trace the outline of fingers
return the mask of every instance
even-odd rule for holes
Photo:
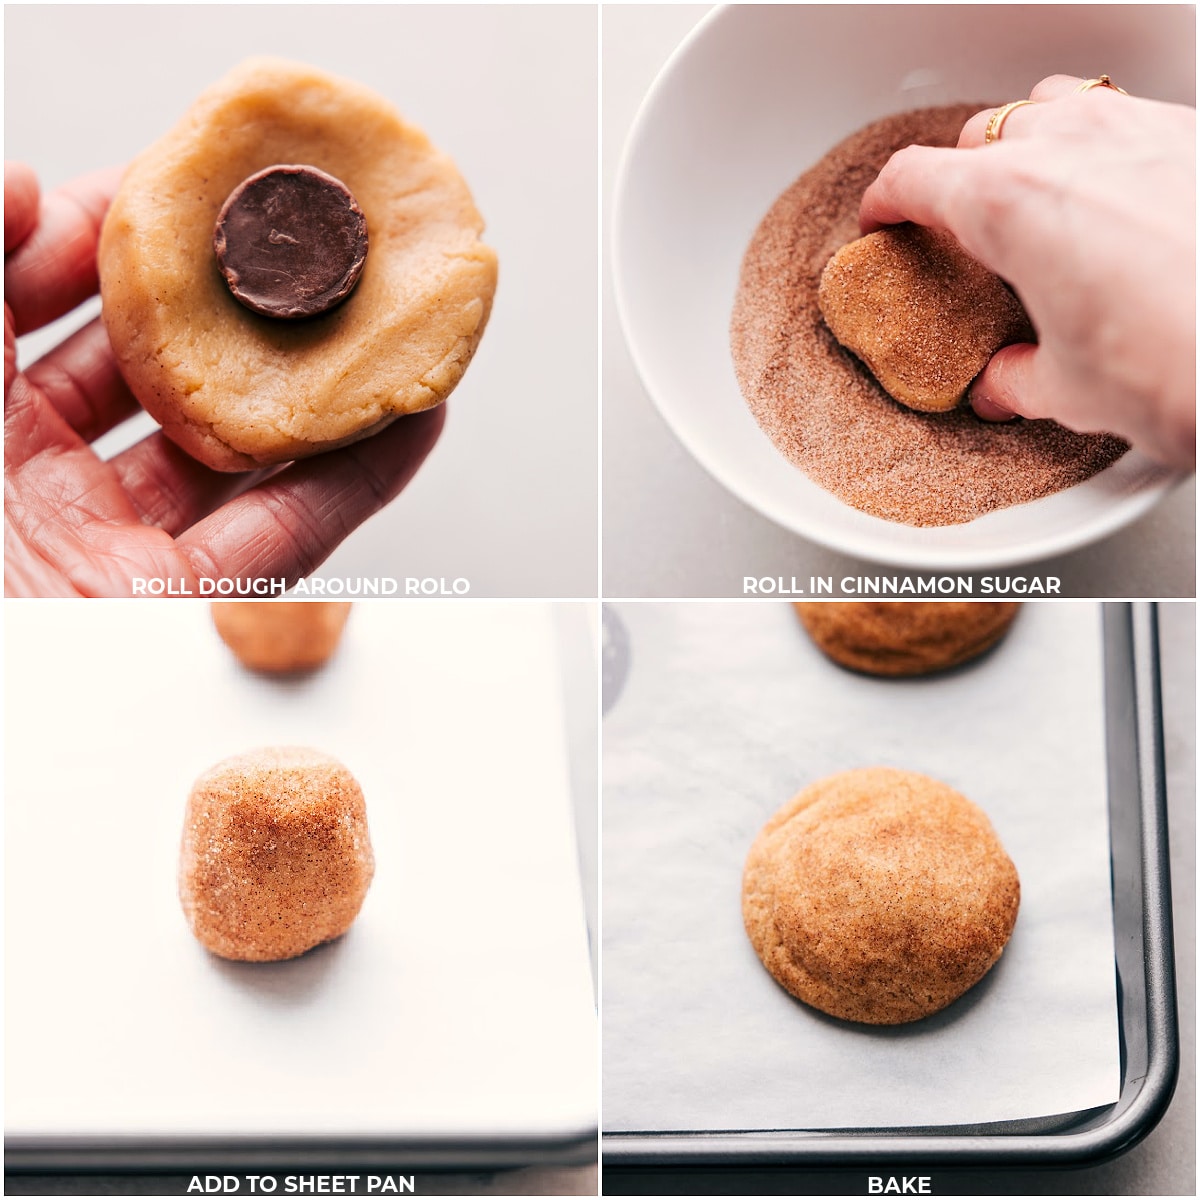
[[[194,459],[169,440],[160,430],[112,458],[109,465],[117,472],[123,488],[144,524],[156,526],[175,538],[231,499],[260,483],[274,473],[274,469],[243,473],[217,472]]]
[[[1000,130],[1006,139],[1028,136],[1039,118],[1033,106],[1059,100],[1075,94],[1083,79],[1069,75],[1051,75],[1035,84],[1028,97],[1032,104],[1013,109],[1003,120]],[[974,148],[984,146],[988,124],[998,112],[1000,108],[989,108],[971,117],[964,126],[958,141],[958,148]],[[993,143],[998,139],[994,135]]]
[[[1083,82],[1082,78],[1070,75],[1056,74],[1045,78],[1033,86],[1029,98],[1036,102],[1047,102],[1074,94],[1079,85]]]
[[[1034,119],[1034,103],[1028,103],[1011,109],[1007,114],[1003,114],[999,108],[986,109],[972,116],[966,123],[960,133],[958,144],[958,149],[971,149],[985,146],[988,126],[998,116],[1002,117],[993,133],[993,145],[1001,135],[1007,139],[1017,136],[1028,129],[1028,123]]]
[[[964,125],[955,150],[912,146],[895,153],[863,195],[859,217],[861,231],[865,234],[890,224],[906,221],[949,229],[965,244],[964,231],[956,226],[968,205],[964,205],[972,181],[978,194],[979,176],[971,173],[980,161],[957,152],[964,149],[993,148],[1001,135],[1005,141],[1026,138],[1036,131],[1046,104],[1074,95],[1082,80],[1074,76],[1053,74],[1034,86],[1028,102],[1007,111],[989,147],[985,143],[988,125],[1004,107],[986,109],[972,116]]]
[[[984,421],[992,423],[1003,423],[1016,419],[1017,414],[1000,406],[986,397],[983,393],[972,391],[970,398],[970,405],[976,416]]]
[[[109,168],[78,179],[43,198],[34,226],[5,259],[5,297],[13,311],[17,335],[32,331],[67,313],[98,290],[96,255],[101,224],[123,172],[121,168]]]
[[[32,169],[23,163],[6,161],[4,165],[4,253],[8,254],[27,237],[36,223],[40,192],[36,176]]]
[[[86,441],[91,441],[113,428],[138,410],[139,406],[118,370],[107,335],[98,318],[91,322],[30,366],[25,372],[27,380],[40,391],[71,429]]]
[[[952,193],[962,169],[962,156],[954,149],[910,146],[893,154],[874,181],[869,185],[861,201],[859,219],[862,233],[869,233],[886,225],[909,221],[932,227],[948,228],[947,215]]]
[[[1016,416],[1039,418],[1047,416],[1047,398],[1041,394],[1037,372],[1038,347],[1032,344],[1018,343],[1001,348],[991,359],[970,390],[970,403],[977,416],[986,421],[1004,421]]]
[[[180,537],[178,544],[199,577],[286,578],[290,583],[314,571],[356,527],[402,492],[435,444],[445,419],[445,405],[398,420],[382,432],[343,449],[300,462],[220,508]]]

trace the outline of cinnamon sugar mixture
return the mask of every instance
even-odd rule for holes
[[[757,229],[745,254],[730,327],[735,372],[752,413],[778,449],[811,479],[849,505],[881,518],[918,527],[965,523],[990,511],[1041,498],[1083,481],[1116,461],[1128,449],[1122,441],[1106,435],[1077,435],[1049,421],[980,422],[967,407],[940,414],[915,413],[892,400],[860,362],[838,344],[822,320],[817,302],[818,281],[831,255],[859,235],[857,216],[861,195],[894,151],[912,143],[953,147],[964,122],[984,104],[923,109],[883,118],[844,140],[780,196]]]

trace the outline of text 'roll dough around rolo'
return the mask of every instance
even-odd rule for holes
[[[399,417],[435,406],[453,390],[474,354],[489,315],[497,277],[496,255],[478,239],[484,223],[455,164],[380,96],[360,84],[285,60],[257,57],[241,64],[203,93],[178,123],[130,165],[103,225],[99,255],[103,319],[121,371],[134,394],[174,441],[195,458],[220,471],[245,471],[334,449],[376,433]],[[247,178],[275,164],[305,164],[345,184],[366,217],[370,248],[353,294],[327,312],[301,320],[279,320],[250,311],[231,293],[214,257],[214,227],[227,199]]]

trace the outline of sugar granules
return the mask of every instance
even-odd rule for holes
[[[991,511],[1038,499],[1082,482],[1117,460],[1128,447],[1110,435],[1077,435],[1050,421],[981,422],[967,407],[943,414],[916,413],[893,401],[852,353],[840,347],[821,319],[816,297],[821,273],[833,253],[859,235],[857,216],[862,194],[894,151],[911,143],[953,147],[964,122],[985,105],[942,106],[894,115],[872,123],[840,143],[778,198],[755,232],[744,259],[731,322],[731,343],[736,376],[754,417],[778,449],[809,478],[851,506],[884,519],[919,527],[964,523]]]

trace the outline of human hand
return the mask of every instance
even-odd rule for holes
[[[101,223],[121,175],[118,169],[88,175],[41,199],[35,174],[23,164],[5,163],[5,594],[32,596],[128,596],[135,577],[177,580],[195,594],[199,578],[286,578],[289,585],[317,568],[350,532],[399,494],[433,448],[445,420],[444,405],[399,420],[367,440],[284,467],[233,475],[217,472],[195,461],[158,431],[104,463],[89,444],[137,412],[139,406],[120,376],[102,323],[94,320],[19,373],[15,339],[67,313],[98,290],[96,253]]]
[[[967,121],[956,149],[910,146],[893,155],[863,197],[859,219],[864,233],[904,220],[949,230],[970,254],[1010,284],[1023,302],[1038,334],[1038,345],[1010,345],[997,352],[971,388],[971,404],[983,419],[1050,418],[1075,431],[1116,433],[1164,463],[1191,469],[1195,463],[1195,177],[1195,110],[1128,96],[1102,86],[1075,95],[1080,79],[1058,75],[1039,82],[1029,96],[1036,103],[1013,110],[1003,124],[1001,140],[983,144],[990,108]]]

